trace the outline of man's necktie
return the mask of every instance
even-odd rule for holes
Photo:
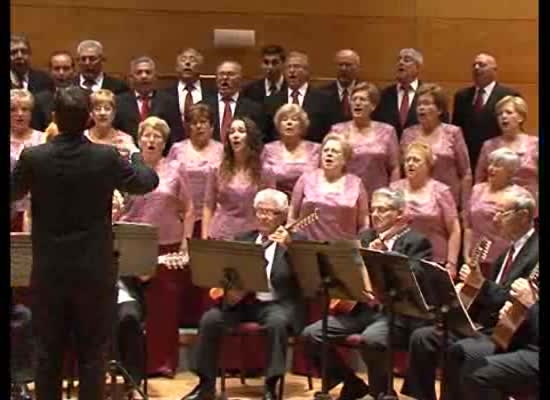
[[[187,91],[184,102],[184,119],[187,120],[187,116],[190,110],[190,107],[194,104],[193,101],[192,93],[195,88],[194,85],[188,84],[187,84],[185,88],[186,92]]]
[[[291,94],[292,100],[292,104],[295,104],[300,105],[299,100],[299,92],[298,90],[294,90]]]
[[[83,87],[91,92],[92,91],[92,87],[95,85],[95,81],[90,79],[85,79],[83,82]]]
[[[483,88],[479,88],[477,92],[477,93],[474,104],[474,109],[475,113],[478,113],[482,111],[484,105],[483,100],[484,90]]]
[[[409,109],[409,93],[410,87],[411,86],[407,85],[406,86],[402,86],[401,89],[403,92],[402,100],[400,106],[399,110],[400,120],[401,127],[404,127],[406,123],[408,115]]]
[[[515,250],[514,244],[513,243],[507,254],[502,271],[500,278],[498,283],[502,283],[505,282],[508,277],[511,267],[513,263],[513,259]]]
[[[150,103],[149,105],[150,100],[149,96],[145,95],[139,96],[139,98],[141,100],[140,115],[141,121],[145,120],[149,115],[150,111]]]
[[[222,99],[222,100],[225,104],[220,133],[220,138],[222,143],[225,144],[227,141],[228,132],[233,118],[231,107],[231,103],[232,99]]]
[[[271,83],[269,89],[269,96],[271,96],[277,93],[277,87],[275,83]]]
[[[345,88],[344,89],[342,93],[342,109],[343,113],[347,120],[351,115],[349,99],[348,90],[349,89]]]

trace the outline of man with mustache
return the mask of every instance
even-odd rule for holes
[[[381,393],[385,392],[387,385],[387,355],[388,316],[380,312],[374,304],[357,303],[350,312],[331,315],[328,320],[327,337],[331,342],[343,339],[352,334],[361,334],[361,355],[368,368],[368,378],[370,389],[344,361],[332,347],[329,353],[327,368],[330,389],[344,381],[339,400],[353,400],[368,395],[364,399],[375,399]],[[360,238],[362,247],[383,251],[388,251],[400,253],[411,258],[410,265],[418,280],[422,283],[423,273],[418,260],[431,258],[431,245],[429,240],[421,234],[409,228],[404,218],[405,200],[403,193],[387,188],[380,188],[373,193],[371,208],[371,217],[374,228],[365,231]],[[307,340],[309,357],[320,369],[321,363],[322,321],[318,321],[305,328],[303,334]],[[425,325],[424,321],[413,318],[396,316],[394,333],[395,344],[406,349],[411,332],[419,327]]]
[[[291,51],[288,55],[285,65],[285,76],[288,86],[287,91],[282,91],[266,99],[265,103],[266,115],[266,133],[265,142],[273,141],[277,136],[276,129],[273,122],[273,117],[281,106],[285,104],[297,104],[301,106],[307,114],[310,121],[310,125],[307,132],[305,139],[320,143],[328,132],[335,119],[332,113],[328,99],[325,93],[319,89],[312,87],[309,83],[310,76],[309,61],[307,54],[295,51]]]
[[[183,139],[183,128],[176,99],[167,93],[156,88],[157,77],[156,74],[156,64],[152,58],[145,56],[134,58],[130,63],[130,68],[129,79],[132,90],[116,96],[116,114],[113,126],[118,129],[133,136],[136,141],[137,137],[138,124],[150,116],[156,116],[166,121],[170,128],[170,135],[163,153],[167,154],[172,144]]]
[[[501,134],[495,111],[495,105],[506,96],[521,96],[518,92],[497,82],[497,62],[493,56],[482,52],[474,58],[472,66],[472,77],[474,85],[457,91],[454,97],[454,105],[452,123],[462,128],[469,153],[472,170],[474,172],[483,142]]]
[[[261,133],[264,133],[263,124],[265,119],[261,105],[241,95],[242,71],[242,65],[235,61],[224,61],[218,65],[216,72],[216,78],[217,90],[216,95],[205,97],[201,103],[208,105],[213,112],[215,117],[213,138],[224,143],[226,142],[229,129],[234,116],[247,116],[255,122]]]
[[[242,91],[243,96],[248,98],[260,104],[264,103],[266,97],[274,95],[287,89],[287,85],[283,75],[283,69],[286,58],[286,54],[284,48],[278,45],[268,45],[263,47],[261,51],[262,57],[262,62],[261,67],[264,74],[264,78],[249,83]]]
[[[30,43],[26,35],[13,33],[10,39],[10,79],[11,85],[10,89],[26,89],[35,94],[45,90],[52,90],[54,86],[53,82],[46,72],[31,68],[31,55],[32,55]]]

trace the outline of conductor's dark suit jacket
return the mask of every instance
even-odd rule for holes
[[[31,280],[51,283],[84,280],[89,284],[111,282],[114,286],[117,271],[113,265],[113,242],[111,215],[112,197],[114,189],[129,193],[142,194],[152,191],[158,184],[158,177],[154,171],[145,165],[139,153],[133,154],[131,163],[122,159],[113,146],[92,143],[81,134],[59,134],[48,143],[24,149],[13,173],[12,188],[12,199],[19,199],[29,192],[31,196],[33,224],[32,229],[33,266]]]

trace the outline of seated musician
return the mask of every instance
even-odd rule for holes
[[[482,333],[490,335],[498,319],[499,311],[510,297],[510,289],[513,282],[519,278],[526,277],[530,274],[538,260],[538,236],[533,227],[533,219],[536,206],[535,199],[526,189],[518,186],[510,186],[497,199],[497,210],[494,221],[502,236],[511,241],[511,246],[492,264],[490,279],[485,279],[479,269],[473,266],[463,265],[460,276],[466,286],[479,289],[477,296],[468,312],[474,322],[483,327]],[[441,351],[441,333],[438,328],[432,326],[418,329],[412,334],[409,345],[410,353],[410,362],[402,393],[420,400],[436,400],[435,385],[435,374]],[[443,379],[445,380],[444,389],[441,398],[447,400],[461,400],[471,396],[461,384],[460,371],[472,352],[476,352],[484,347],[486,342],[482,335],[467,339],[453,332],[449,332],[449,341]]]
[[[227,307],[215,306],[205,313],[200,320],[198,345],[194,370],[200,379],[198,385],[182,400],[213,400],[215,396],[215,387],[221,341],[225,330],[243,321],[257,321],[266,328],[268,340],[268,363],[264,399],[276,399],[276,384],[285,373],[287,340],[289,332],[296,334],[302,331],[305,309],[298,282],[292,270],[285,248],[291,240],[289,233],[282,226],[288,211],[288,200],[286,194],[273,189],[264,189],[256,194],[253,205],[254,207],[258,230],[237,235],[236,240],[247,241],[259,244],[266,240],[274,241],[265,250],[267,276],[269,277],[270,288],[269,292],[247,293],[231,289],[226,295]]]
[[[329,316],[327,337],[331,341],[336,341],[352,334],[362,334],[365,346],[360,353],[368,368],[368,377],[370,389],[338,355],[332,347],[327,361],[327,370],[330,389],[343,381],[344,383],[339,399],[344,400],[351,400],[366,396],[372,398],[385,391],[387,383],[386,355],[388,327],[388,318],[372,304],[357,303],[349,313]],[[404,217],[405,201],[403,192],[385,188],[374,191],[371,206],[371,216],[373,228],[365,231],[361,234],[361,243],[363,247],[384,251],[398,252],[415,259],[431,258],[431,245],[429,240],[421,234],[408,227]],[[322,321],[318,321],[305,328],[303,335],[307,338],[309,356],[320,369],[321,359]],[[402,344],[406,347],[410,333],[424,323],[420,320],[397,317],[395,332],[396,344]],[[411,261],[411,267],[417,276],[421,273],[417,262]]]

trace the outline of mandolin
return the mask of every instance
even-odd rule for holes
[[[301,230],[315,222],[319,219],[319,209],[315,208],[313,212],[297,220],[292,223],[285,226],[285,229],[291,233]],[[223,296],[224,292],[224,288],[211,288],[209,292],[209,297],[215,301],[220,300]],[[273,242],[272,240],[268,240],[262,244],[263,249],[267,249]],[[243,294],[237,302],[241,300],[246,293]]]
[[[473,252],[470,262],[469,266],[472,270],[475,269],[480,269],[479,264],[485,260],[493,242],[487,238],[483,237],[477,244]],[[464,283],[463,285],[457,286],[457,291],[460,298],[466,310],[468,310],[471,305],[477,297],[480,289],[474,287]]]
[[[504,315],[499,320],[493,331],[491,339],[503,350],[507,350],[512,338],[517,330],[525,320],[528,310],[522,303],[515,299],[512,299],[512,305]],[[537,287],[538,289],[539,277],[539,264],[537,264],[530,274],[528,278],[529,283]]]

